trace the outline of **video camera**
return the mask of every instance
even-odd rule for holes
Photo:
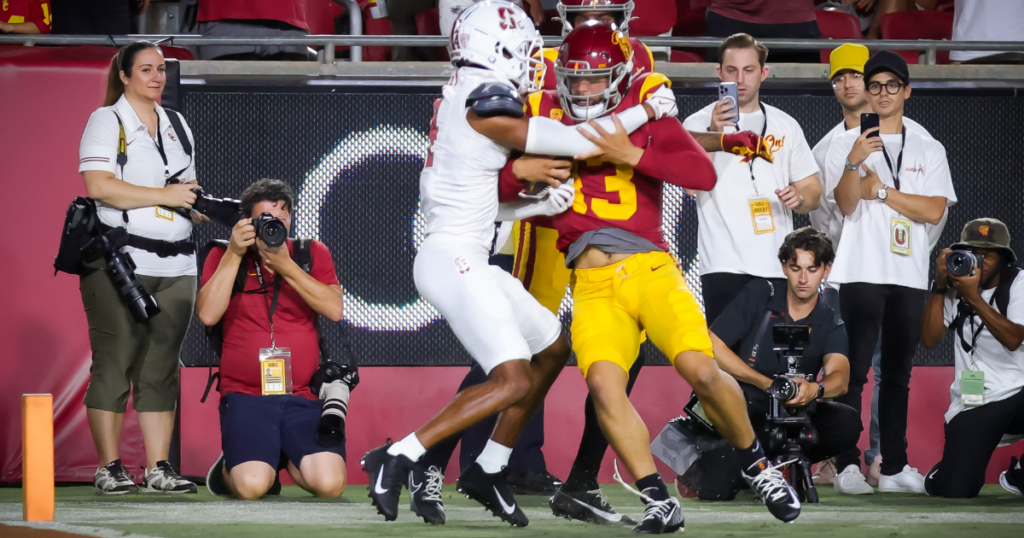
[[[945,262],[946,268],[950,275],[959,277],[968,276],[973,276],[978,268],[982,267],[983,258],[968,250],[954,250],[946,254]]]
[[[771,397],[765,428],[767,435],[767,451],[780,455],[781,461],[793,461],[792,482],[801,500],[811,503],[818,503],[818,494],[813,484],[810,463],[802,452],[817,444],[817,434],[805,409],[785,408],[784,403],[795,397],[800,387],[794,379],[801,378],[813,382],[817,376],[813,374],[802,374],[799,369],[804,349],[810,344],[810,327],[806,325],[775,325],[773,331],[774,351],[786,360],[787,372],[776,377],[767,391]]]
[[[142,322],[157,314],[161,311],[154,297],[146,292],[143,286],[138,280],[134,270],[136,266],[129,253],[120,252],[122,248],[128,244],[128,234],[126,229],[122,227],[115,227],[109,231],[90,240],[81,250],[82,259],[87,263],[93,262],[102,257],[106,259],[106,265],[114,285],[121,296],[136,322]]]

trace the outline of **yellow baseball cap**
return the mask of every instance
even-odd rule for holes
[[[869,49],[863,45],[847,43],[840,46],[833,50],[830,54],[830,81],[840,70],[849,69],[863,74],[865,64],[870,57]]]

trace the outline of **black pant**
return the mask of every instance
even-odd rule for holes
[[[925,489],[929,495],[953,498],[972,498],[977,496],[985,482],[986,469],[993,453],[1004,434],[1019,435],[1024,433],[1024,390],[1009,398],[962,411],[945,425],[945,440],[942,459],[926,476]]]
[[[717,318],[738,295],[743,288],[750,282],[760,277],[746,274],[728,273],[712,273],[701,276],[702,293],[708,328],[712,325]]]
[[[921,322],[928,292],[903,286],[860,283],[850,283],[841,285],[840,292],[842,317],[845,322],[849,343],[850,378],[848,392],[834,400],[856,409],[859,418],[862,407],[861,398],[875,346],[880,334],[881,340],[881,384],[879,392],[879,416],[880,446],[882,459],[881,474],[892,475],[899,473],[908,462],[906,432],[912,360],[920,338]],[[860,465],[860,451],[856,446],[837,457],[836,467],[841,471],[848,465]]]
[[[818,434],[818,443],[804,452],[809,461],[816,463],[845,452],[856,446],[863,428],[861,422],[859,413],[851,407],[841,403],[826,401],[817,401],[807,407],[807,413],[813,426]],[[765,428],[770,397],[766,392],[745,390],[748,412],[754,430],[769,457],[778,456],[769,450],[770,446]]]
[[[461,439],[462,443],[460,454],[460,468],[464,469],[474,462],[485,446],[495,427],[497,414],[473,425],[462,432],[446,439],[430,448],[420,461],[424,469],[434,464],[444,472],[452,454]],[[544,442],[544,407],[543,402],[515,444],[509,463],[509,470],[513,473],[546,472],[546,464],[542,450]],[[459,391],[484,382],[487,378],[480,366],[474,364],[460,386]]]
[[[706,35],[713,37],[728,37],[737,33],[746,33],[756,38],[792,38],[821,39],[821,33],[816,21],[801,23],[779,24],[764,24],[750,23],[728,18],[708,10],[706,17]],[[769,56],[769,60],[775,63],[787,63],[791,62],[810,63],[820,63],[820,50],[771,49]],[[707,62],[718,62],[718,49],[707,49]]]

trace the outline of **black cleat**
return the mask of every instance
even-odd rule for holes
[[[785,463],[774,466],[767,465],[763,459],[759,462],[762,468],[759,474],[750,477],[744,469],[742,475],[757,497],[763,501],[772,515],[783,522],[790,522],[794,520],[800,515],[801,503],[795,491],[778,469]]]
[[[592,490],[587,488],[569,492],[564,485],[556,490],[555,494],[549,499],[549,504],[555,516],[602,525],[615,525],[636,526],[637,522],[622,514],[618,514],[607,502],[599,486],[595,483]]]
[[[684,528],[684,517],[678,500],[670,496],[667,500],[661,501],[648,500],[643,519],[640,523],[633,528],[633,532],[643,534],[664,534],[676,532]]]
[[[413,465],[412,461],[404,455],[393,456],[387,453],[388,444],[367,452],[360,461],[364,471],[369,475],[369,498],[380,514],[388,521],[396,520],[398,513],[398,506],[402,485]]]
[[[999,483],[1005,490],[1020,496],[1024,496],[1024,468],[1024,464],[1015,457],[1011,457],[1010,465],[1007,470],[1001,473],[999,479]]]
[[[457,491],[480,503],[495,516],[515,527],[524,527],[528,525],[529,521],[516,502],[507,481],[507,467],[502,472],[490,474],[485,473],[479,464],[475,462],[462,472],[457,482]]]
[[[425,470],[418,463],[408,473],[408,486],[410,493],[410,506],[412,511],[426,522],[435,525],[443,525],[447,519],[442,499],[442,493],[443,475],[437,466],[432,465]]]
[[[549,496],[553,495],[562,484],[561,480],[546,471],[541,472],[519,473],[509,473],[507,480],[514,495],[540,495]]]

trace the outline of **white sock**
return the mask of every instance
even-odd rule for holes
[[[489,439],[484,449],[478,457],[476,461],[482,468],[485,473],[492,474],[500,472],[508,463],[513,449],[502,445]]]
[[[400,441],[393,444],[388,448],[387,453],[393,456],[404,455],[414,462],[419,460],[425,453],[427,449],[423,446],[413,432]]]

